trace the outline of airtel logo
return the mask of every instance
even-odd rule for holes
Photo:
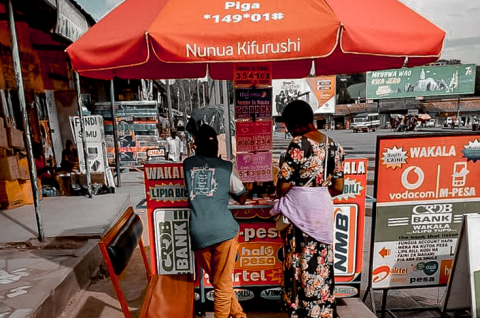
[[[390,272],[390,267],[388,266],[380,266],[373,270],[372,272],[373,280],[372,278],[373,283],[378,283],[384,280],[389,276]]]
[[[423,184],[424,178],[424,174],[423,170],[419,167],[415,166],[411,166],[407,168],[406,168],[404,172],[402,173],[401,180],[402,184],[406,189],[411,190],[417,189],[419,187]],[[408,180],[409,174],[412,172],[417,175],[416,182],[412,183]]]

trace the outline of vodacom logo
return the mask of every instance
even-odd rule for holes
[[[411,190],[417,189],[419,187],[423,184],[424,178],[424,174],[423,170],[419,167],[415,166],[411,166],[407,168],[406,168],[404,172],[402,173],[401,180],[402,184],[406,189]],[[416,181],[412,183],[409,180],[409,176],[412,171],[417,177],[416,176]]]
[[[384,280],[389,276],[390,272],[390,267],[385,265],[386,266],[380,266],[376,268],[376,269],[372,271],[373,279],[373,283],[376,283],[380,282]]]

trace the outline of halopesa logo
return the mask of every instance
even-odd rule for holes
[[[275,287],[277,288],[272,288],[263,290],[260,295],[260,297],[261,297],[268,300],[281,300],[282,296],[282,288],[280,287]]]

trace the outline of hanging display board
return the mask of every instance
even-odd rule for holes
[[[255,64],[257,65],[248,64],[242,65],[234,64],[234,86],[246,86],[250,87],[255,86],[271,86],[272,80],[272,63],[265,63],[263,64]]]
[[[238,119],[272,118],[272,88],[235,88],[235,117],[238,121]]]
[[[273,149],[272,135],[273,127],[273,120],[263,120],[261,121],[236,121],[236,137],[237,147],[236,145],[237,152],[269,151]]]
[[[153,274],[168,274],[193,273],[193,264],[190,246],[190,239],[188,233],[189,210],[184,208],[188,208],[188,197],[185,186],[184,180],[183,165],[180,163],[167,163],[163,164],[145,164],[144,169],[144,179],[147,209],[148,227],[150,247],[150,255]]]
[[[265,182],[272,181],[273,177],[272,172],[272,152],[260,152],[258,153],[237,153],[237,163],[238,173],[240,178],[242,182]]]
[[[480,216],[471,214],[465,216],[461,234],[457,245],[457,249],[452,274],[448,284],[447,293],[444,304],[444,312],[456,310],[470,310],[472,318],[476,318],[480,317],[480,255],[478,252],[480,249],[480,233],[478,230],[480,227]]]
[[[456,244],[464,214],[480,212],[480,185],[477,180],[480,173],[480,138],[477,134],[436,135],[396,136],[382,136],[377,138],[376,178],[375,190],[377,202],[373,223],[371,278],[370,282],[373,289],[404,288],[446,285],[451,271]]]

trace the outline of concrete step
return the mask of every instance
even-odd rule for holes
[[[86,288],[100,265],[102,257],[97,246],[98,239],[65,239],[60,242],[59,238],[45,240],[41,246],[26,244],[8,248],[3,246],[0,252],[0,272],[3,273],[0,284],[0,312],[0,317],[31,318],[48,318],[57,317],[64,309],[72,296],[82,288]]]

